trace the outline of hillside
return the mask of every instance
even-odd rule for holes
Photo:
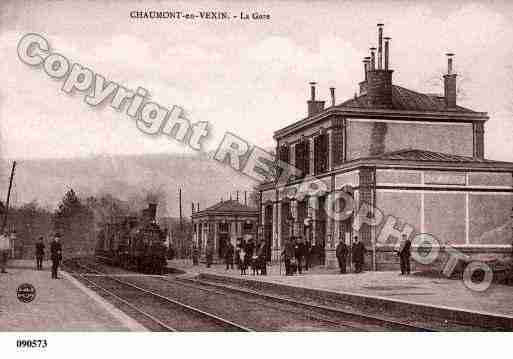
[[[221,197],[226,199],[231,193],[235,198],[235,191],[251,190],[254,184],[251,179],[203,155],[152,154],[148,155],[114,156],[101,156],[71,159],[35,159],[18,161],[15,177],[12,200],[15,205],[35,200],[52,211],[68,188],[73,188],[81,198],[109,193],[121,199],[132,201],[146,197],[147,192],[158,193],[160,205],[158,216],[178,216],[178,188],[182,187],[183,212],[184,216],[191,216],[191,202],[199,202],[200,209],[219,201]],[[7,190],[10,163],[4,162],[1,169],[0,190],[1,200],[4,201]]]

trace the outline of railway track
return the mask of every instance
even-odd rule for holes
[[[433,331],[432,328],[423,327],[416,323],[399,322],[389,319],[296,300],[275,295],[232,286],[193,279],[177,278],[166,276],[144,276],[144,278],[133,275],[130,279],[130,284],[147,291],[148,285],[152,288],[161,288],[158,292],[164,291],[167,297],[170,292],[175,301],[177,296],[180,302],[193,303],[204,311],[215,312],[217,317],[237,317],[236,322],[244,322],[246,328],[250,326],[257,330],[313,330],[358,331]],[[102,273],[89,267],[89,275],[91,272]],[[160,282],[166,282],[164,287]],[[236,315],[242,312],[246,315]]]
[[[273,302],[288,304],[298,308],[324,314],[332,318],[337,318],[339,323],[343,321],[353,323],[359,323],[377,327],[383,330],[420,332],[432,332],[437,330],[413,323],[403,322],[387,318],[330,307],[324,305],[305,302],[276,295],[233,286],[195,279],[189,278],[178,278],[173,280],[186,284],[193,283],[200,284],[206,287],[216,288],[225,291],[236,293],[241,293],[250,296],[266,299]]]
[[[245,332],[253,330],[169,297],[119,278],[114,275],[107,274],[75,261],[66,263],[65,269],[93,288],[114,301],[131,316],[138,320],[151,331],[168,331],[172,332],[181,331],[241,331]]]
[[[270,303],[266,300],[252,298],[245,295],[235,295],[199,285],[171,280],[164,276],[144,275],[143,276],[136,274],[128,276],[114,268],[104,268],[109,271],[115,269],[118,274],[106,274],[90,266],[80,265],[87,272],[83,275],[96,282],[102,278],[117,278],[122,277],[124,282],[130,281],[129,284],[143,290],[150,290],[154,293],[182,303],[187,303],[202,311],[207,312],[219,318],[230,318],[230,322],[243,323],[240,327],[249,328],[258,331],[365,331],[365,329],[359,326],[332,320],[328,317],[302,310],[299,311],[289,305],[282,305],[274,303]],[[197,330],[210,330],[199,326]]]

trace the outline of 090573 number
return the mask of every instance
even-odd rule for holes
[[[17,339],[16,344],[17,348],[46,348],[48,344],[46,339],[31,339],[27,340],[23,339]]]

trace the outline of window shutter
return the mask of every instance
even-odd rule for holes
[[[327,170],[328,160],[328,138],[326,134],[321,134],[314,139],[314,161],[315,173],[317,174],[325,172]]]
[[[298,170],[301,171],[301,175],[297,177],[301,178],[305,176],[305,142],[301,142],[296,144],[295,149],[295,165]]]
[[[344,146],[343,141],[343,129],[337,129],[332,132],[332,151],[333,164],[335,165],[339,165],[343,163]]]

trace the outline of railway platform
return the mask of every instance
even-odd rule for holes
[[[168,266],[209,281],[226,283],[232,285],[289,294],[296,294],[348,303],[362,303],[386,310],[430,316],[434,315],[454,321],[463,322],[480,327],[486,326],[513,330],[513,287],[504,285],[492,284],[488,290],[481,292],[471,291],[459,280],[424,276],[420,273],[415,273],[409,276],[401,276],[398,271],[386,271],[340,274],[337,270],[315,267],[301,275],[285,276],[277,264],[268,267],[268,276],[251,275],[250,269],[244,277],[236,270],[226,270],[224,265],[217,264],[207,269],[205,265],[193,266],[188,260],[174,260],[169,262]]]
[[[45,260],[43,270],[39,271],[35,270],[35,261],[25,260],[12,260],[8,263],[7,274],[0,274],[0,331],[145,331],[144,327],[139,324],[63,271],[59,273],[60,279],[51,279],[51,263]],[[19,300],[17,296],[17,288],[24,283],[32,284],[36,290],[36,297],[30,302],[26,303]]]

